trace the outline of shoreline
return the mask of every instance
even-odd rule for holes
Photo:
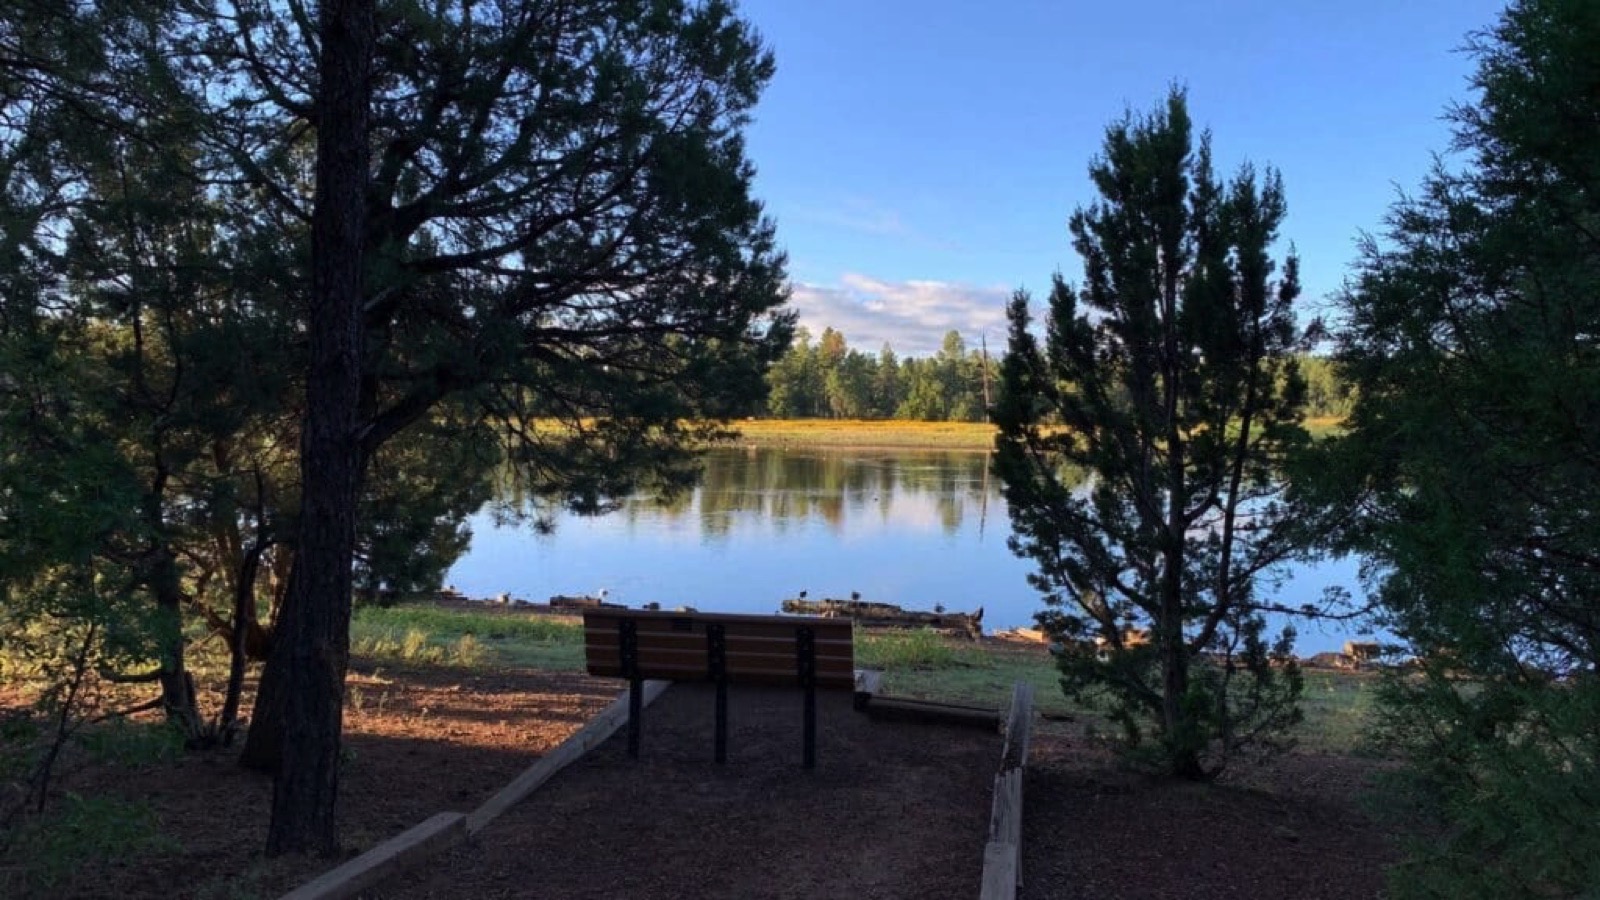
[[[915,449],[975,452],[993,451],[997,428],[988,422],[930,422],[899,420],[828,419],[746,419],[727,423],[739,436],[712,446],[725,447],[843,449],[874,451]],[[1340,420],[1327,417],[1305,419],[1304,426],[1314,439],[1319,440],[1339,432]]]
[[[739,433],[735,439],[717,446],[840,448],[858,450],[890,450],[919,449],[982,452],[992,451],[996,429],[989,423],[943,422],[922,422],[895,420],[772,419],[749,419],[728,424]]]
[[[553,606],[547,602],[537,602],[520,599],[503,602],[491,597],[478,598],[447,590],[434,593],[407,594],[388,608],[432,608],[476,616],[530,617],[558,622],[580,630],[585,606]],[[972,638],[940,633],[939,639],[979,653],[1007,652],[1048,653],[1049,641],[1046,635],[1035,626],[984,629]],[[1385,665],[1333,650],[1294,654],[1293,659],[1304,669],[1311,671],[1331,671],[1357,675],[1384,669]],[[930,629],[918,626],[857,623],[856,627],[863,635],[892,636]],[[603,607],[597,602],[591,609],[631,609],[627,604],[607,604]],[[703,612],[711,614],[722,611],[708,609]],[[926,613],[919,610],[907,610],[912,613]]]

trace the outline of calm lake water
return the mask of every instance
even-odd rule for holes
[[[668,609],[684,604],[703,610],[770,613],[803,589],[813,598],[847,598],[855,591],[864,599],[928,610],[939,604],[954,612],[984,608],[987,629],[1029,626],[1041,602],[1025,580],[1032,561],[1016,558],[1005,546],[1011,528],[997,482],[988,472],[988,456],[977,452],[831,450],[723,449],[708,454],[702,486],[670,503],[635,496],[616,512],[599,517],[557,516],[553,533],[541,535],[528,526],[498,527],[488,510],[474,518],[471,550],[451,570],[446,581],[470,597],[493,597],[503,592],[534,601],[607,589],[609,600],[635,606],[654,601]],[[1330,584],[1356,589],[1356,562],[1341,561],[1293,570],[1275,596],[1289,605],[1315,601]],[[1345,627],[1301,624],[1298,650],[1302,655],[1338,647],[1348,635]]]

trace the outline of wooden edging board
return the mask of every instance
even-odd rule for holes
[[[492,821],[544,784],[555,774],[603,742],[627,720],[628,698],[626,689],[606,709],[519,775],[472,813],[441,812],[282,896],[279,900],[345,900],[477,834]],[[641,701],[647,706],[671,684],[664,681],[645,681]]]
[[[1025,767],[1032,724],[1032,685],[1019,682],[1014,687],[999,769],[995,777],[988,841],[985,846],[980,900],[1013,900],[1022,882],[1020,854],[1023,772]]]
[[[994,733],[1004,724],[1001,713],[994,709],[905,698],[878,695],[873,697],[863,706],[868,715],[874,718],[919,720],[983,730]]]
[[[854,708],[876,718],[895,718],[929,721],[994,731],[1005,725],[1003,712],[991,708],[945,703],[906,697],[894,697],[880,693],[884,674],[880,670],[858,669],[855,673]]]
[[[628,697],[626,689],[622,695],[581,729],[503,788],[467,817],[465,828],[467,835],[476,835],[490,822],[524,799],[563,768],[606,740],[626,722],[628,711]],[[671,683],[666,681],[649,680],[643,683],[642,705],[650,705]]]

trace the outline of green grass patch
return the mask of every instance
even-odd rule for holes
[[[10,883],[19,893],[0,890],[0,894],[17,896],[36,895],[66,895],[74,871],[90,863],[119,862],[135,863],[146,854],[177,849],[175,842],[161,831],[159,818],[147,803],[129,801],[114,797],[85,797],[68,793],[62,802],[39,819],[22,824],[6,852],[11,865],[0,865],[0,889]]]
[[[974,645],[956,643],[929,629],[858,633],[855,642],[855,656],[858,667],[891,670],[926,670],[976,667],[988,665],[987,655]]]
[[[563,670],[583,668],[582,625],[576,621],[545,618],[498,610],[472,611],[420,606],[399,606],[390,608],[370,607],[358,610],[351,621],[352,652],[369,658],[384,661],[472,667],[487,664]]]
[[[895,695],[1004,709],[1016,682],[1026,682],[1034,687],[1035,707],[1047,716],[1073,717],[1091,723],[1101,719],[1095,709],[1069,701],[1064,695],[1053,659],[1034,649],[983,647],[925,632],[857,634],[857,665],[884,670],[884,692]],[[1303,748],[1319,752],[1343,754],[1370,752],[1367,739],[1375,713],[1374,678],[1356,673],[1313,671],[1305,673],[1305,690],[1300,703],[1306,718],[1295,734]]]
[[[416,629],[435,636],[452,638],[469,635],[486,640],[513,638],[521,640],[544,641],[564,640],[581,643],[582,627],[578,621],[492,610],[480,612],[429,606],[397,606],[393,607],[367,607],[356,611],[351,627],[399,629]]]
[[[127,766],[141,766],[177,760],[183,755],[184,737],[178,729],[164,721],[132,721],[119,717],[86,729],[78,734],[75,739],[92,761]]]
[[[872,661],[872,655],[858,649],[858,661],[863,667],[884,668],[884,691],[893,695],[1002,709],[1009,704],[1014,684],[1025,681],[1035,688],[1035,708],[1048,715],[1061,716],[1083,714],[1084,710],[1069,703],[1060,689],[1058,676],[1052,660],[1042,653],[985,648],[965,642],[933,635],[934,639],[947,643],[950,655],[942,665],[902,665],[891,655],[885,656],[886,664],[880,665]],[[885,634],[892,645],[900,636]],[[938,659],[937,655],[924,652],[922,657]],[[871,636],[866,640],[869,644],[879,637]]]
[[[1298,732],[1303,746],[1331,753],[1359,753],[1370,752],[1368,737],[1374,720],[1376,702],[1375,691],[1376,679],[1372,676],[1354,673],[1307,671],[1301,702],[1305,719]]]

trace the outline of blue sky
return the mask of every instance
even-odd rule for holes
[[[1017,286],[1042,294],[1053,271],[1077,272],[1064,225],[1072,210],[1092,199],[1085,172],[1107,124],[1129,108],[1150,109],[1174,82],[1188,86],[1192,116],[1213,131],[1216,158],[1226,172],[1245,159],[1283,171],[1290,211],[1283,233],[1301,252],[1308,310],[1337,288],[1354,256],[1354,241],[1362,230],[1376,230],[1399,189],[1416,186],[1437,152],[1448,149],[1447,103],[1469,99],[1471,60],[1459,51],[1468,33],[1490,26],[1503,5],[1497,0],[828,0],[744,0],[740,8],[777,54],[778,73],[757,110],[748,148],[759,170],[757,186],[790,254],[795,306],[810,328],[839,327],[853,346],[872,351],[887,340],[902,354],[929,354],[950,327],[994,344],[1004,341],[1003,302]]]

